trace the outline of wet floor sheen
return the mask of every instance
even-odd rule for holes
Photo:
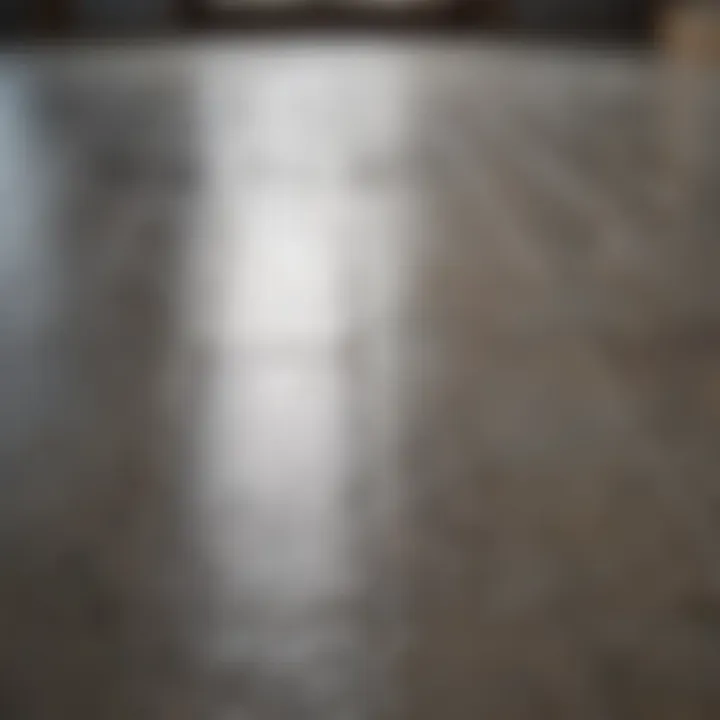
[[[720,490],[720,291],[717,283],[720,180],[717,79],[670,68],[646,56],[429,44],[300,44],[37,51],[0,58],[0,716],[5,720],[393,720],[717,718],[720,711]]]

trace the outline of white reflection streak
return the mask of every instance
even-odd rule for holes
[[[253,343],[291,345],[298,342],[314,344],[337,340],[343,327],[343,309],[340,290],[341,267],[332,225],[335,213],[334,198],[321,198],[286,197],[270,191],[251,198],[246,217],[238,229],[237,236],[242,239],[237,260],[237,279],[230,284],[226,307],[229,314],[225,319],[228,333]]]
[[[205,243],[212,253],[204,286],[211,297],[205,306],[201,336],[209,340],[213,354],[208,403],[202,438],[203,492],[207,514],[207,540],[218,571],[219,615],[214,651],[225,663],[242,663],[259,676],[273,677],[296,702],[318,709],[344,693],[354,649],[349,643],[344,619],[324,615],[346,593],[356,571],[351,556],[352,531],[348,509],[350,388],[339,343],[349,323],[343,283],[344,261],[338,236],[343,197],[332,188],[307,188],[289,182],[284,167],[306,153],[303,136],[276,104],[283,98],[277,87],[292,85],[292,72],[256,61],[256,72],[237,82],[231,73],[214,87],[217,95],[208,99],[217,114],[208,118],[209,224],[213,242]],[[253,176],[244,162],[249,141],[262,168],[280,174]],[[238,104],[244,104],[248,126],[235,116]]]
[[[359,677],[367,641],[361,618],[348,607],[347,599],[363,589],[367,568],[356,551],[358,522],[369,522],[350,501],[357,450],[358,379],[363,376],[377,393],[387,391],[384,379],[375,377],[376,363],[359,374],[348,365],[342,341],[358,318],[373,323],[392,306],[391,279],[406,269],[395,253],[406,194],[385,200],[344,183],[347,178],[325,172],[356,161],[358,152],[386,156],[402,139],[406,106],[391,91],[387,62],[354,63],[352,92],[338,92],[349,79],[326,58],[315,55],[285,63],[255,61],[252,73],[227,71],[210,77],[212,112],[207,120],[212,243],[205,241],[203,253],[213,253],[207,287],[212,299],[204,305],[212,355],[209,404],[203,430],[203,492],[209,511],[208,536],[219,572],[220,611],[217,650],[225,662],[244,662],[262,677],[266,674],[309,703],[310,716],[325,717],[326,708],[350,702],[353,716],[368,702],[357,699],[357,688],[370,674]],[[293,90],[310,105],[304,108],[306,135],[285,112],[286,90]],[[360,451],[374,453],[375,432],[367,426]],[[248,141],[257,152],[253,155],[259,177],[244,164]],[[354,294],[347,287],[349,261],[360,276]],[[334,121],[354,123],[321,141]],[[296,174],[298,162],[315,179],[306,186]],[[351,218],[356,235],[344,236],[342,224]],[[385,534],[384,518],[372,517],[371,522]],[[384,295],[379,313],[374,292]],[[244,107],[242,118],[235,116],[237,106]],[[385,347],[385,337],[372,340]],[[383,259],[394,267],[382,270]]]

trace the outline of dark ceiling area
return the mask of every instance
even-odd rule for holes
[[[598,38],[613,40],[642,39],[650,36],[660,4],[657,0],[30,0],[0,0],[0,28],[5,36],[42,35],[93,36],[147,34],[180,34],[198,32],[273,29],[412,29],[491,32],[543,37]]]

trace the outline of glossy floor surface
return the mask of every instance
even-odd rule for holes
[[[5,720],[364,720],[714,719],[720,716],[720,166],[718,83],[645,56],[447,44],[303,43],[26,51],[0,60],[0,716]]]

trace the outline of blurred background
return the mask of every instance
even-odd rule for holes
[[[0,720],[718,720],[720,706],[720,8],[698,0],[0,0]]]
[[[651,36],[659,13],[669,4],[666,0],[467,0],[343,0],[321,1],[299,0],[112,0],[4,0],[1,12],[2,26],[9,32],[20,33],[50,32],[59,33],[113,33],[184,32],[215,27],[245,27],[262,24],[276,26],[345,27],[376,26],[456,28],[529,34],[559,35],[613,39],[646,39]]]

